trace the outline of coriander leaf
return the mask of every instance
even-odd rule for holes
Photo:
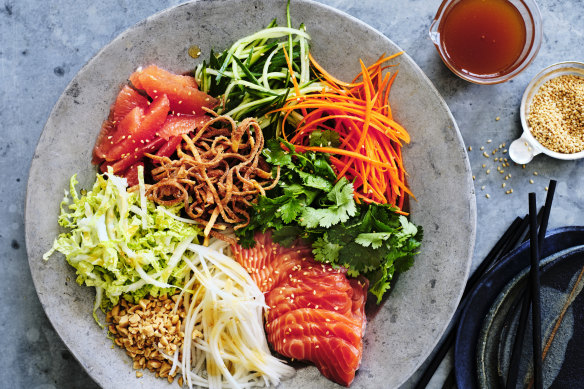
[[[390,289],[390,282],[393,278],[395,268],[393,264],[389,264],[376,271],[366,275],[366,277],[370,280],[369,291],[372,294],[377,297],[377,303],[380,303],[384,294]]]
[[[343,176],[335,185],[331,191],[327,196],[327,198],[336,204],[341,222],[344,222],[348,220],[350,216],[355,216],[357,211],[353,195],[354,190],[352,184]]]
[[[417,228],[413,223],[409,222],[407,218],[405,216],[401,215],[400,214],[399,219],[399,220],[403,229],[403,233],[409,235],[415,236],[417,233]]]
[[[330,242],[336,243],[341,245],[347,242],[354,240],[356,236],[360,233],[359,229],[359,225],[353,226],[348,226],[349,222],[342,225],[337,225],[330,228],[327,232],[327,237]]]
[[[395,267],[398,272],[404,272],[411,268],[413,266],[414,260],[413,256],[411,255],[407,255],[396,260],[395,263]]]
[[[340,220],[339,214],[337,210],[332,208],[318,208],[306,207],[303,211],[300,219],[299,220],[299,224],[307,228],[312,229],[319,227],[329,228],[334,224],[338,223]]]
[[[330,130],[314,130],[310,135],[310,143],[309,141],[310,146],[329,147],[338,147],[340,144],[340,134],[334,131]]]
[[[378,249],[374,249],[370,247],[365,247],[353,241],[351,241],[344,245],[339,252],[338,264],[357,271],[362,274],[378,269],[382,265],[384,257],[387,255],[389,250],[384,245]]]
[[[243,230],[238,230],[238,244],[242,246],[244,248],[251,248],[255,246],[254,231],[253,229],[247,229],[245,230],[241,229]]]
[[[303,229],[297,226],[285,226],[277,230],[272,231],[272,240],[277,243],[278,243],[282,246],[287,247],[291,246],[294,241],[303,233]]]
[[[326,154],[316,154],[320,156],[313,161],[314,173],[326,178],[333,183],[337,179],[336,174],[329,162],[329,160]]]
[[[304,206],[312,204],[319,195],[319,191],[318,190],[297,184],[287,185],[284,183],[282,183],[281,187],[284,193],[282,197],[295,198],[302,201],[302,205]]]
[[[312,188],[319,189],[323,191],[328,192],[332,190],[333,186],[331,182],[326,178],[310,173],[303,172],[298,170],[296,172],[302,180],[303,184]]]
[[[362,233],[358,235],[355,239],[355,241],[365,247],[371,246],[372,248],[376,249],[382,246],[383,242],[390,238],[391,234],[387,232],[382,232],[378,233]]]
[[[301,213],[303,209],[303,203],[296,198],[289,198],[279,209],[281,216],[283,222],[287,224],[291,223]]]
[[[266,163],[267,162],[272,165],[278,165],[283,166],[288,165],[292,163],[292,156],[281,148],[280,143],[277,139],[271,139],[266,142],[264,149],[263,147],[262,153],[266,159]]]
[[[342,246],[328,241],[326,232],[323,237],[319,237],[312,245],[313,249],[313,253],[316,261],[324,263],[329,263],[336,264],[338,260],[339,252]]]

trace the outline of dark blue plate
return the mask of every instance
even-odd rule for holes
[[[470,389],[480,387],[477,378],[477,346],[484,320],[503,289],[523,270],[529,266],[530,256],[529,243],[524,243],[505,257],[485,276],[471,293],[467,304],[461,315],[459,326],[457,330],[454,352],[455,362],[455,376],[459,388]],[[565,227],[549,231],[546,237],[542,259],[561,251],[584,244],[584,227]],[[489,387],[498,387],[500,382],[490,382]]]

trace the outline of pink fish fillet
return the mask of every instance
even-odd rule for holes
[[[232,246],[236,259],[249,273],[265,296],[266,302],[269,307],[265,313],[266,321],[266,331],[269,342],[275,351],[293,359],[313,362],[324,376],[342,385],[349,386],[353,380],[361,361],[363,345],[362,339],[366,325],[365,308],[368,284],[366,279],[348,279],[344,268],[335,269],[330,265],[317,262],[313,258],[310,247],[296,244],[287,249],[272,241],[270,232],[255,235],[256,246],[250,249],[245,249],[238,245]]]

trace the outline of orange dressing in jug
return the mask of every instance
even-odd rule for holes
[[[438,28],[443,47],[452,64],[465,73],[478,75],[495,74],[503,71],[512,66],[520,56],[524,48],[526,39],[526,29],[524,20],[516,7],[507,0],[463,0],[454,5]]]

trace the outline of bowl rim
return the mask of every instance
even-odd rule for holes
[[[531,128],[527,120],[529,106],[533,97],[544,83],[552,79],[563,75],[572,74],[579,75],[584,77],[584,62],[568,60],[555,63],[546,67],[534,76],[526,88],[523,94],[520,105],[520,119],[523,130],[522,138],[524,138],[529,142],[531,147],[542,153],[554,158],[562,160],[574,160],[584,158],[584,150],[576,153],[560,153],[549,149],[543,145],[535,138],[531,132]]]
[[[460,300],[464,287],[464,281],[468,276],[472,262],[472,255],[475,247],[477,214],[475,193],[471,178],[470,162],[465,151],[463,139],[455,119],[443,98],[429,78],[408,54],[404,52],[403,57],[408,60],[428,86],[428,92],[437,97],[441,106],[445,109],[453,124],[452,129],[454,135],[462,147],[458,150],[463,159],[462,163],[465,170],[466,176],[464,191],[469,197],[468,224],[469,229],[468,233],[469,243],[463,252],[458,252],[458,257],[464,259],[461,271],[461,278],[462,286],[458,292],[456,297],[445,310],[449,319],[440,324],[436,330],[433,342],[426,345],[422,357],[418,356],[419,362],[402,372],[399,387],[409,379],[422,364],[439,342],[441,336],[446,330]],[[35,159],[39,158],[39,145],[47,136],[46,129],[51,126],[51,121],[54,115],[67,99],[66,93],[74,86],[78,75],[92,66],[93,62],[109,49],[112,45],[120,42],[132,34],[135,29],[142,28],[145,24],[162,16],[167,13],[173,12],[180,7],[189,7],[196,3],[214,2],[223,3],[229,3],[234,0],[191,0],[184,3],[166,8],[153,14],[129,27],[116,36],[106,44],[91,58],[83,66],[66,87],[51,111],[36,148],[29,173],[25,208],[31,208],[30,200],[33,190],[33,184],[30,178],[30,173],[35,164]],[[298,0],[298,5],[306,4],[327,10],[333,14],[347,19],[363,28],[368,33],[375,34],[386,42],[397,46],[391,39],[370,25],[340,10],[314,0]],[[65,344],[79,361],[81,365],[96,382],[101,383],[103,378],[98,371],[91,366],[86,365],[62,334],[53,316],[46,314]],[[32,247],[35,240],[29,224],[26,222],[30,215],[25,209],[25,224],[27,247],[27,252],[29,264],[38,259],[31,255],[35,252]],[[31,271],[36,292],[42,305],[46,312],[46,295],[39,294],[40,281],[37,276],[38,270],[31,267]]]

